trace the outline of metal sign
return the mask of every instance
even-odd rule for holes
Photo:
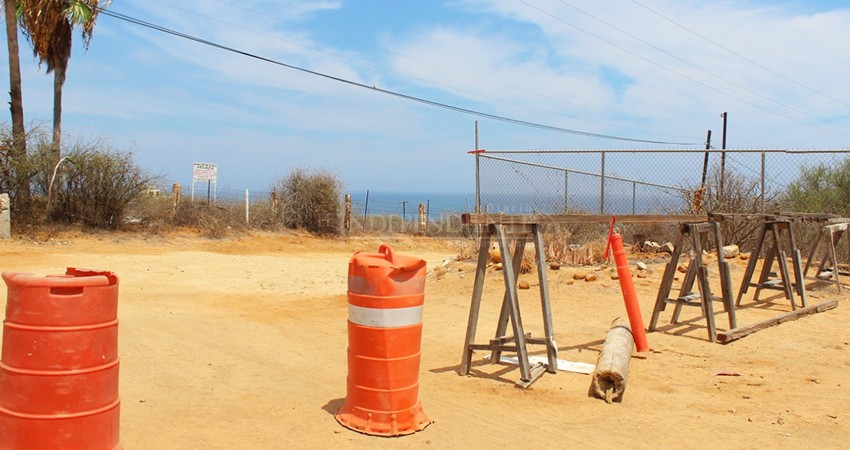
[[[217,165],[214,163],[193,163],[193,182],[203,182],[207,181],[209,182],[216,183],[217,173]]]

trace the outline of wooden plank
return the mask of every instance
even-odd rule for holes
[[[538,224],[542,225],[555,224],[586,223],[610,223],[612,215],[577,214],[462,214],[462,224]],[[621,223],[671,223],[694,222],[708,222],[708,216],[702,215],[616,215],[617,221]]]
[[[782,314],[778,316],[748,325],[725,331],[717,332],[718,341],[724,344],[741,338],[758,331],[786,322],[795,320],[803,316],[822,312],[837,308],[838,300],[831,300],[807,307],[798,309],[794,311]]]

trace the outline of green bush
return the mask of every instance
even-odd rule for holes
[[[786,208],[796,212],[817,213],[828,213],[846,216],[850,215],[850,157],[833,165],[820,164],[813,167],[802,167],[800,176],[789,185],[785,198]]]

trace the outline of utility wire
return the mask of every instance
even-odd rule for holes
[[[387,73],[392,73],[410,79],[417,80],[425,85],[438,86],[448,90],[501,103],[583,122],[606,125],[598,121],[585,119],[566,114],[514,102],[436,82],[412,75],[387,69],[374,63],[346,57],[319,48],[258,31],[239,25],[170,4],[154,0],[149,1],[180,11],[243,30],[284,42],[338,59],[358,64],[365,64],[379,69]],[[498,85],[563,103],[579,108],[612,117],[617,117],[612,114],[527,90],[481,77],[461,71],[389,50],[374,46],[333,33],[326,32],[322,30],[282,19],[219,0],[212,0],[221,4],[241,9],[248,12],[281,21],[294,26],[300,26],[363,46],[386,52],[398,57],[407,58],[425,64],[432,65],[450,71]],[[646,131],[631,127],[620,127],[627,130]],[[669,136],[677,136],[669,133],[659,133]]]
[[[845,106],[850,107],[850,103],[841,100],[799,82],[783,74],[761,64],[695,31],[683,25],[651,8],[635,0],[630,1],[676,26],[726,51],[738,57],[743,60],[756,66],[770,73],[805,89],[811,92]]]
[[[553,126],[506,117],[456,106],[381,88],[326,74],[264,57],[164,27],[109,10],[101,10],[100,14],[185,39],[258,60],[350,85],[443,109],[518,125],[527,126],[551,131],[583,136],[622,141],[668,145],[702,145],[702,143],[674,142],[634,138],[583,131]]]
[[[538,7],[523,0],[518,1],[535,10],[567,25],[590,36],[661,69],[691,81],[711,90],[766,112],[777,115],[784,118],[829,132],[849,136],[850,134],[840,132],[836,130],[823,127],[813,123],[806,122],[778,111],[772,110],[734,95],[726,92],[697,79],[662,65],[650,59],[640,55],[599,35],[578,26]]]
[[[572,107],[611,117],[618,117],[612,113],[575,103],[548,95],[480,76],[479,75],[427,60],[370,44],[336,33],[327,31],[301,23],[291,21],[272,15],[222,0],[211,0],[220,4],[239,9],[253,14],[270,18],[297,27],[304,28],[364,47],[384,52],[391,55],[420,63],[489,83],[497,86],[504,87],[523,93],[569,105]],[[564,114],[532,108],[544,112],[593,123],[600,123],[584,119],[579,119]],[[156,3],[173,8],[179,9],[172,4],[156,0],[150,0]],[[433,84],[440,84],[407,74],[402,75]],[[199,16],[196,12],[180,9]],[[212,17],[201,15],[212,20],[219,20]]]
[[[691,67],[713,77],[770,102],[821,122],[825,122],[850,131],[850,127],[845,126],[837,122],[819,117],[790,105],[762,94],[758,92],[703,68],[657,46],[604,20],[597,17],[571,4],[564,0],[558,0],[563,4],[605,25],[642,43]]]

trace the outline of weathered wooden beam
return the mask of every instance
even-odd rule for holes
[[[630,360],[635,343],[629,321],[623,317],[617,317],[612,323],[597,361],[592,377],[589,395],[604,399],[608,404],[613,401],[621,402],[626,387]]]
[[[786,220],[796,222],[831,223],[842,223],[848,220],[845,218],[841,218],[834,214],[818,213],[805,213],[785,211],[778,211],[771,213],[733,213],[715,212],[707,214],[711,220],[716,222],[733,221],[777,221]]]
[[[724,344],[741,338],[758,331],[786,322],[795,320],[803,316],[822,312],[837,308],[838,300],[831,300],[807,307],[798,309],[769,319],[764,320],[748,325],[725,331],[721,331],[717,333],[718,342]]]
[[[553,224],[586,223],[610,223],[612,215],[574,214],[462,214],[462,223],[475,225],[490,224],[538,224],[542,225]],[[705,222],[709,218],[704,215],[616,215],[617,222],[622,223],[671,223],[694,222]]]

